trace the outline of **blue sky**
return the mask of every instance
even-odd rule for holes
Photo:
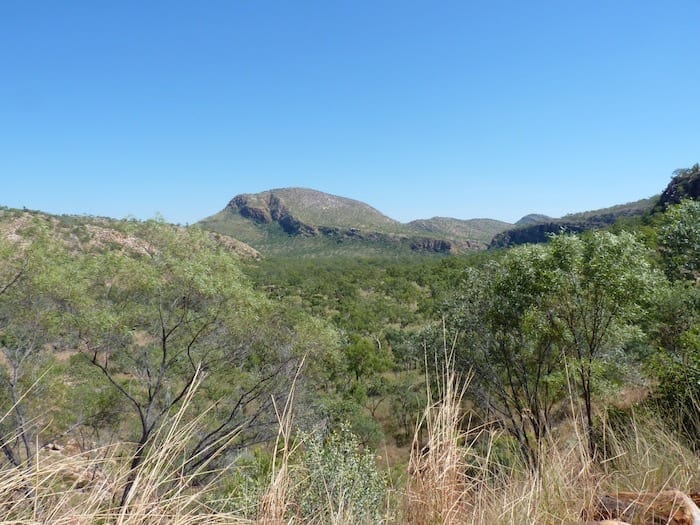
[[[674,170],[700,162],[700,1],[694,0],[439,1],[333,0],[122,1],[118,2],[1,0],[0,11],[0,205],[64,213],[147,218],[159,213],[171,222],[191,223],[221,210],[234,195],[282,187],[307,187],[360,200],[401,221],[442,215],[460,218],[488,217],[513,221],[532,211],[554,216],[631,201],[661,192]]]

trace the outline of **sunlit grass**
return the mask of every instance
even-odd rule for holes
[[[527,467],[505,435],[489,426],[475,426],[463,418],[464,381],[447,365],[437,390],[427,397],[438,400],[427,406],[418,428],[404,484],[387,488],[381,523],[438,524],[546,524],[577,523],[602,495],[619,491],[648,492],[675,489],[688,493],[700,487],[700,466],[695,455],[651,414],[638,415],[632,412],[626,425],[604,425],[601,439],[606,453],[601,462],[589,458],[585,434],[572,421],[562,428],[559,436],[544,441],[538,470]],[[306,444],[294,430],[293,389],[285,406],[278,408],[279,431],[266,489],[261,492],[253,509],[235,509],[219,486],[230,470],[206,470],[212,466],[206,462],[197,472],[185,474],[184,461],[187,444],[197,432],[203,415],[190,413],[196,384],[183,404],[154,437],[146,459],[134,474],[128,469],[130,444],[124,443],[73,454],[42,448],[30,463],[0,470],[0,523],[33,524],[152,524],[257,523],[275,525],[298,523],[332,523],[338,525],[370,522],[354,513],[350,502],[328,490],[323,512],[305,516],[298,487],[307,486],[313,469],[303,463]],[[124,504],[120,506],[121,493],[131,477],[134,483]],[[378,460],[376,469],[385,468]],[[235,432],[224,439],[235,439]]]

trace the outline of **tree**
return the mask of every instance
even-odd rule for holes
[[[73,303],[74,319],[81,343],[81,352],[131,407],[136,420],[135,450],[131,462],[131,476],[121,496],[122,504],[126,503],[137,470],[146,456],[151,438],[167,421],[168,413],[181,402],[200,373],[202,380],[195,403],[215,405],[208,412],[208,425],[190,446],[184,465],[185,471],[193,471],[224,448],[234,446],[227,436],[244,428],[235,446],[266,439],[270,431],[272,398],[286,395],[288,381],[293,375],[298,357],[294,327],[272,311],[268,303],[252,290],[241,273],[237,258],[224,247],[216,244],[207,233],[196,230],[181,230],[153,221],[141,226],[140,236],[149,243],[144,253],[120,249],[84,257],[82,268],[88,301]]]
[[[700,201],[687,199],[679,204],[671,207],[664,214],[659,232],[659,248],[663,258],[667,275],[672,280],[685,280],[693,282],[700,282]]]
[[[526,246],[510,250],[501,260],[481,269],[467,269],[459,294],[446,304],[445,312],[448,329],[456,334],[457,364],[461,369],[473,368],[472,392],[488,412],[497,416],[517,441],[531,466],[536,467],[540,440],[551,430],[553,409],[569,387],[572,394],[581,396],[591,455],[596,453],[593,426],[593,397],[596,383],[604,372],[614,370],[625,345],[638,331],[634,324],[640,320],[653,291],[662,278],[651,266],[646,248],[630,233],[593,232],[580,236],[560,235],[553,237],[548,245]]]
[[[637,326],[656,289],[662,281],[662,276],[652,268],[647,248],[630,233],[624,232],[617,235],[607,232],[594,232],[579,236],[559,235],[551,240],[550,249],[557,276],[557,284],[548,306],[551,327],[572,371],[584,404],[584,413],[591,456],[595,456],[596,450],[594,431],[593,396],[597,370],[615,367],[616,354],[623,352],[625,343],[638,334]]]
[[[699,446],[700,417],[700,296],[700,201],[685,199],[678,204],[670,206],[660,219],[657,239],[664,269],[672,285],[663,289],[655,303],[650,332],[657,349],[651,361],[651,368],[658,380],[654,396],[664,418],[677,427],[695,446]],[[676,176],[687,186],[697,185],[700,169],[697,165],[689,170],[684,170]],[[682,194],[688,192],[676,191]]]
[[[368,337],[352,336],[349,344],[346,349],[346,357],[348,369],[355,377],[355,381],[359,381],[363,377],[372,377],[389,369],[392,362],[390,353],[384,349],[379,339],[372,341]]]
[[[495,262],[481,269],[467,268],[458,295],[447,303],[445,312],[448,332],[458,334],[455,343],[457,368],[464,371],[471,369],[473,374],[469,387],[472,394],[486,411],[488,417],[496,416],[519,445],[524,457],[532,468],[537,468],[541,441],[551,429],[553,406],[563,395],[561,372],[561,355],[549,334],[544,310],[555,285],[547,246],[526,246],[511,250],[500,262]]]
[[[651,398],[658,408],[661,417],[685,436],[689,443],[693,444],[696,448],[700,448],[700,287],[684,281],[677,281],[659,291],[650,320],[649,333],[654,349],[648,362],[650,370],[656,379],[656,386]]]
[[[52,410],[38,403],[56,384],[49,380],[49,371],[54,363],[52,350],[61,346],[61,340],[65,338],[63,300],[72,293],[74,281],[71,276],[74,269],[70,255],[47,235],[46,226],[37,221],[28,227],[35,228],[31,242],[18,243],[0,239],[0,352],[3,358],[0,367],[0,398],[4,414],[0,421],[0,441],[5,458],[15,466],[28,462],[34,457],[37,429],[48,425]]]

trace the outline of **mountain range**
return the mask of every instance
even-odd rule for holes
[[[609,208],[569,215],[558,219],[536,214],[527,215],[514,224],[491,219],[477,219],[463,220],[445,217],[436,217],[403,223],[390,218],[363,202],[304,188],[280,188],[253,194],[240,194],[233,198],[224,209],[198,223],[203,228],[233,237],[251,246],[265,255],[317,256],[322,255],[455,254],[495,247],[504,247],[525,242],[541,242],[546,240],[548,234],[564,230],[576,232],[609,226],[622,217],[635,217],[649,212],[658,200],[658,196]]]
[[[264,255],[312,256],[347,255],[453,254],[491,248],[506,248],[517,244],[546,242],[550,235],[564,231],[575,233],[609,227],[621,221],[637,218],[661,211],[684,198],[700,199],[700,165],[696,164],[690,168],[678,170],[661,194],[649,198],[597,210],[575,213],[557,219],[539,214],[529,214],[513,224],[491,219],[477,219],[463,220],[445,217],[436,217],[403,223],[390,218],[363,202],[304,188],[281,188],[254,194],[241,194],[233,198],[224,209],[198,223],[202,228],[233,237],[251,246]]]
[[[229,248],[247,258],[274,256],[309,257],[320,256],[393,256],[423,254],[457,254],[492,248],[502,248],[524,243],[545,242],[551,234],[563,231],[577,232],[608,227],[620,221],[642,217],[662,211],[684,198],[700,199],[700,164],[690,168],[676,171],[671,181],[660,195],[625,204],[553,218],[539,214],[526,215],[514,224],[491,219],[477,219],[463,220],[445,217],[436,217],[401,223],[360,201],[303,188],[284,188],[236,196],[219,212],[199,221],[196,225],[210,232]],[[89,249],[118,244],[131,249],[138,244],[139,233],[133,221],[121,221],[102,217],[53,215],[0,207],[0,236],[15,237],[23,230],[33,214],[45,221],[70,245],[77,249]]]
[[[265,255],[350,255],[362,253],[367,255],[413,253],[456,253],[486,248],[494,235],[512,227],[510,223],[489,219],[462,220],[442,217],[403,223],[390,218],[363,202],[304,188],[281,188],[254,194],[242,194],[235,197],[219,212],[199,222],[200,227],[234,237],[252,246]]]

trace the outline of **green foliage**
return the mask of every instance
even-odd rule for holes
[[[55,220],[22,215],[20,240],[0,240],[0,376],[0,407],[3,411],[1,439],[4,457],[15,465],[32,458],[40,429],[45,440],[69,431],[83,443],[128,439],[135,442],[134,467],[147,451],[151,437],[178,406],[199,369],[203,381],[190,405],[202,412],[202,430],[187,444],[184,471],[193,471],[215,454],[220,443],[233,450],[273,437],[277,423],[272,406],[273,399],[283,403],[299,360],[305,355],[309,364],[299,382],[299,398],[305,398],[328,377],[329,369],[342,369],[337,332],[327,323],[289,305],[275,305],[254,289],[242,272],[240,261],[228,246],[210,234],[197,229],[181,230],[159,221],[115,223],[111,230],[75,219]],[[80,230],[65,237],[65,228]],[[231,433],[238,433],[235,440],[225,439]]]
[[[63,377],[70,386],[62,396],[62,412],[60,416],[66,425],[80,424],[81,432],[80,437],[95,443],[106,437],[117,438],[124,434],[124,426],[130,424],[129,407],[124,404],[121,394],[110,385],[97,376],[93,366],[81,355],[75,354],[70,357],[62,371]],[[128,428],[127,435],[131,435],[133,430]]]
[[[329,429],[334,430],[345,424],[364,446],[378,447],[384,436],[383,430],[380,424],[372,418],[371,414],[365,407],[367,400],[367,390],[363,383],[355,382],[339,395],[332,393],[317,397],[316,402],[318,406],[315,412],[316,417],[325,423]],[[317,421],[311,423],[312,427]]]
[[[601,360],[612,365],[620,360],[607,358],[624,349],[624,345],[639,335],[638,325],[642,320],[646,310],[651,307],[655,291],[664,284],[663,277],[652,267],[646,247],[627,231],[617,235],[607,232],[594,232],[580,237],[557,236],[551,243],[552,256],[556,266],[557,282],[556,294],[551,298],[552,325],[557,341],[565,355],[574,360],[575,380],[582,395],[590,440],[591,452],[594,453],[592,400],[597,369]]]
[[[381,521],[384,505],[384,493],[386,482],[383,475],[378,471],[373,452],[367,448],[363,451],[358,440],[345,425],[323,438],[318,434],[304,436],[305,450],[295,475],[301,481],[295,488],[295,498],[297,502],[301,519],[306,523],[377,523]]]
[[[253,291],[241,271],[237,258],[200,229],[179,230],[155,221],[133,225],[148,247],[146,253],[131,254],[122,250],[108,251],[81,260],[86,300],[71,305],[73,320],[80,337],[82,353],[102,376],[103,384],[116,390],[130,409],[132,425],[123,426],[137,444],[131,469],[137,467],[150,444],[151,436],[161,427],[170,411],[178,407],[199,372],[203,372],[201,386],[190,404],[204,413],[203,423],[208,425],[188,447],[184,470],[193,471],[224,447],[234,448],[271,438],[277,424],[271,401],[285,399],[299,359],[306,353],[312,357],[324,351],[320,326],[272,308],[266,299]],[[226,439],[231,432],[238,433],[235,442]]]
[[[483,409],[499,416],[508,430],[518,441],[532,465],[536,464],[539,444],[551,429],[558,401],[571,389],[582,396],[589,433],[593,432],[593,396],[596,391],[620,381],[615,369],[623,370],[625,345],[639,336],[638,324],[663,278],[652,268],[646,248],[630,233],[592,232],[581,236],[557,235],[547,245],[525,246],[507,252],[502,259],[481,268],[466,268],[459,293],[445,303],[444,311],[449,334],[456,334],[457,364],[462,369],[475,369],[472,390]]]
[[[697,325],[682,335],[679,351],[675,352],[659,352],[651,362],[659,382],[653,396],[653,402],[666,422],[674,428],[690,442],[696,451],[700,448],[700,328]]]
[[[349,371],[354,374],[357,381],[366,376],[370,376],[388,370],[392,362],[391,355],[382,349],[381,346],[368,338],[355,336],[351,338],[351,342],[345,351]]]
[[[663,217],[659,233],[659,246],[665,265],[666,272],[670,280],[685,280],[696,281],[700,280],[700,201],[687,199],[674,206],[670,207]]]
[[[552,422],[552,409],[565,391],[562,377],[561,354],[553,343],[551,331],[546,314],[549,297],[556,289],[556,276],[548,248],[541,246],[525,246],[507,253],[501,260],[479,268],[465,268],[458,294],[447,301],[444,306],[447,334],[456,334],[456,366],[463,371],[473,370],[474,376],[470,383],[470,391],[481,408],[498,417],[517,441],[530,464],[534,467],[537,462],[539,443],[549,432]],[[436,337],[429,346],[440,347]]]
[[[549,244],[449,258],[386,257],[241,260],[221,238],[197,229],[180,230],[158,221],[112,221],[74,217],[30,219],[32,214],[2,212],[1,218],[14,221],[12,240],[0,239],[0,392],[2,457],[8,462],[27,463],[37,445],[65,434],[86,447],[122,440],[134,441],[134,456],[149,452],[149,436],[165,425],[199,366],[203,378],[190,409],[201,414],[198,430],[182,448],[183,472],[197,467],[198,458],[206,459],[208,446],[239,431],[212,466],[221,468],[245,457],[251,472],[234,474],[224,483],[245,502],[264,492],[270,457],[251,445],[271,439],[278,424],[270,401],[283,405],[300,357],[308,356],[296,386],[296,425],[307,430],[321,423],[333,439],[314,438],[299,463],[331,464],[328,475],[340,478],[345,471],[377,468],[362,447],[379,446],[384,439],[404,447],[413,437],[417,418],[427,403],[422,370],[427,349],[429,363],[442,357],[429,351],[454,344],[458,368],[475,371],[469,402],[480,422],[498,422],[510,432],[503,439],[503,461],[518,463],[510,454],[517,447],[536,464],[543,439],[572,406],[589,415],[595,402],[614,395],[623,382],[640,381],[640,361],[656,387],[654,403],[690,439],[697,437],[700,300],[697,283],[697,204],[689,201],[645,222],[643,235],[650,246],[660,248],[654,257],[640,240],[633,222],[610,233],[552,237]],[[323,517],[357,513],[325,490],[340,485],[314,473],[303,483],[314,498],[302,515],[325,506]],[[343,464],[340,455],[327,450],[355,450],[348,453],[362,468]],[[674,283],[669,286],[654,265],[663,266]],[[366,522],[382,516],[361,515]]]
[[[655,303],[656,307],[649,318],[647,331],[654,350],[647,357],[647,370],[654,379],[656,385],[652,394],[651,404],[657,408],[664,421],[686,438],[696,450],[700,448],[700,362],[700,287],[688,281],[675,281],[671,286],[661,289],[657,295]]]
[[[54,350],[62,347],[66,340],[64,300],[75,293],[71,259],[67,252],[47,237],[45,225],[42,221],[30,221],[24,227],[34,235],[31,244],[19,250],[8,241],[0,241],[0,360],[4,381],[0,382],[1,413],[8,413],[0,422],[0,438],[6,458],[14,464],[30,461],[34,456],[37,437],[40,428],[48,432],[58,432],[65,430],[53,421],[60,403],[53,403],[50,408],[43,407],[45,399],[60,399],[64,387],[55,367]]]
[[[413,438],[417,422],[428,401],[425,386],[425,380],[421,374],[404,373],[387,386],[390,396],[391,420],[392,428],[396,442],[400,445],[409,444]]]

